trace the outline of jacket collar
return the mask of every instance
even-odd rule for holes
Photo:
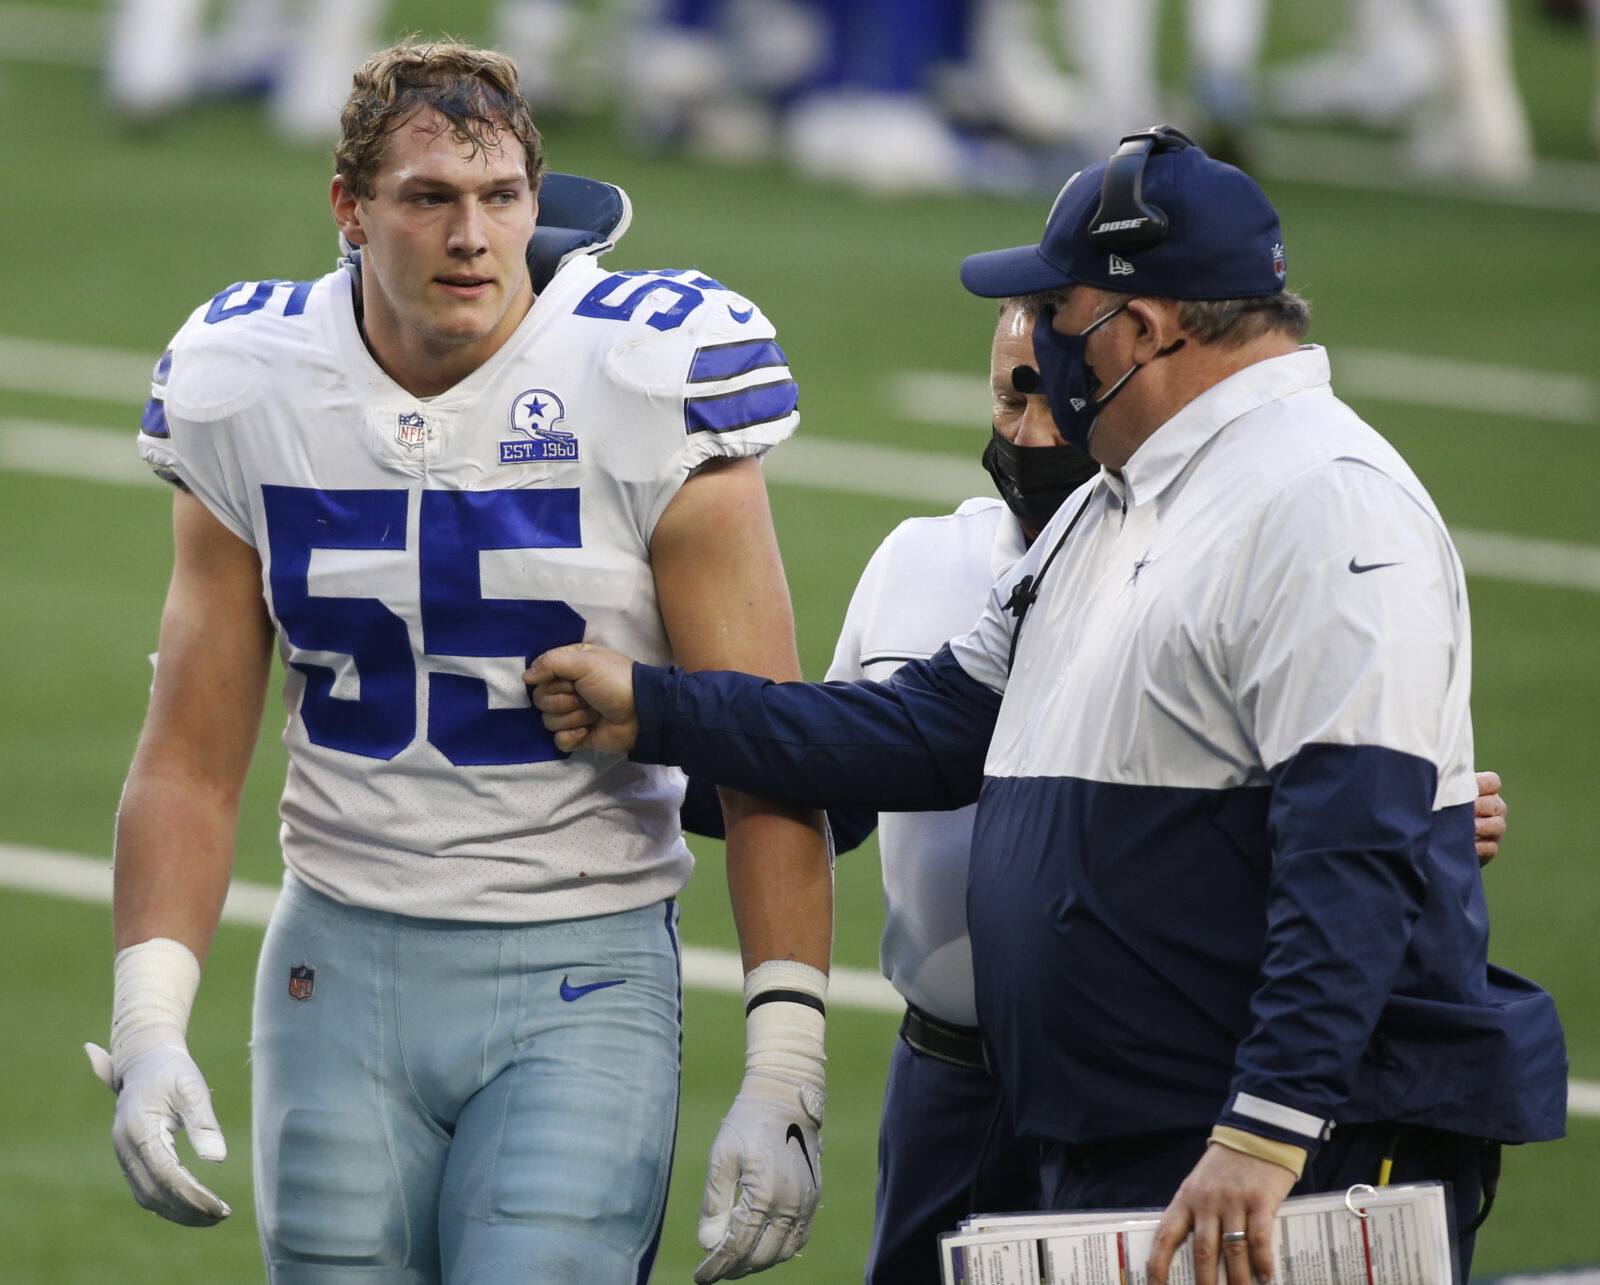
[[[1107,471],[1114,490],[1125,494],[1128,506],[1148,503],[1159,497],[1193,459],[1223,428],[1247,413],[1306,389],[1330,383],[1330,368],[1325,348],[1306,344],[1294,352],[1256,362],[1232,374],[1192,400],[1141,444],[1121,471],[1121,484]]]

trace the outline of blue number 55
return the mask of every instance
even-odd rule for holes
[[[416,668],[408,623],[377,598],[345,598],[310,594],[308,578],[312,549],[405,550],[408,496],[405,490],[338,490],[263,485],[270,555],[269,583],[275,612],[286,637],[298,649],[351,655],[360,690],[354,698],[333,696],[334,670],[326,665],[291,662],[307,681],[299,712],[312,743],[370,758],[392,759],[415,739],[418,722]],[[423,658],[514,658],[519,670],[534,654],[583,638],[585,619],[564,603],[549,600],[484,599],[479,568],[480,551],[581,547],[577,489],[470,492],[425,491],[420,500],[418,554]],[[539,762],[560,756],[532,708],[490,709],[488,682],[451,665],[425,666],[429,671],[427,738],[455,766]]]

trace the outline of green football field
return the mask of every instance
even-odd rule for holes
[[[1314,340],[1331,347],[1336,387],[1407,455],[1460,535],[1474,595],[1477,761],[1504,774],[1513,834],[1487,878],[1496,960],[1546,984],[1565,1015],[1575,1080],[1600,1082],[1600,868],[1592,835],[1600,756],[1600,463],[1600,173],[1586,147],[1593,55],[1582,33],[1536,20],[1530,0],[1513,0],[1520,74],[1543,153],[1565,163],[1508,199],[1385,190],[1391,172],[1377,162],[1367,177],[1329,159],[1327,182],[1264,180],[1283,216],[1291,283],[1315,302]],[[160,486],[110,479],[131,454],[140,395],[127,363],[151,362],[194,305],[239,279],[316,277],[332,263],[326,157],[275,143],[251,104],[217,105],[144,135],[119,132],[103,115],[92,69],[7,59],[15,6],[0,5],[0,263],[0,807],[0,869],[18,847],[109,859],[113,811],[140,723],[170,554],[169,498]],[[773,467],[772,494],[808,676],[821,677],[856,576],[878,541],[901,519],[989,489],[976,460],[988,430],[983,403],[952,394],[948,415],[891,396],[908,371],[982,377],[993,310],[962,292],[954,273],[964,253],[1035,239],[1049,201],[971,197],[883,202],[798,182],[777,166],[725,170],[627,150],[604,121],[552,121],[547,130],[553,168],[611,178],[631,192],[636,218],[611,267],[695,266],[757,300],[776,322],[804,392],[798,470]],[[80,1046],[108,1030],[111,931],[104,904],[0,887],[0,1283],[163,1285],[261,1280],[250,1201],[247,1014],[259,929],[225,924],[210,958],[190,1037],[232,1147],[228,1161],[204,1175],[237,1211],[219,1228],[199,1233],[163,1223],[133,1205],[108,1144],[111,1098],[90,1074]],[[824,1200],[809,1249],[775,1279],[799,1283],[858,1280],[870,1228],[877,1116],[894,1015],[832,1004]],[[1591,1091],[1566,1140],[1511,1153],[1497,1210],[1480,1237],[1476,1271],[1489,1275],[1599,1261],[1600,1090]],[[742,1069],[741,1007],[732,993],[692,987],[686,993],[685,1075],[678,1159],[657,1281],[688,1280],[705,1152]],[[284,770],[271,706],[238,833],[238,876],[269,885],[278,879],[275,805]],[[836,964],[872,971],[882,913],[874,846],[840,859]],[[702,867],[684,897],[683,939],[701,948],[734,946],[716,843],[695,843]],[[487,0],[395,4],[391,27],[484,36]],[[1336,29],[1336,6],[1277,0],[1273,49],[1289,52]],[[1313,172],[1330,141],[1321,134],[1279,138]],[[883,448],[878,456],[802,455],[820,443]],[[1332,141],[1374,153],[1378,139],[1343,135]]]

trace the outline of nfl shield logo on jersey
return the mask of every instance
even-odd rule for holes
[[[312,998],[315,986],[316,968],[303,963],[290,967],[288,993],[292,999],[303,1002]]]
[[[426,435],[426,421],[422,414],[415,412],[403,412],[398,414],[395,438],[398,443],[410,450],[422,444]]]
[[[500,464],[546,461],[576,462],[579,458],[578,440],[574,434],[556,427],[566,419],[563,400],[547,388],[526,390],[513,401],[511,413],[511,431],[524,435],[527,440],[502,440],[499,444]]]

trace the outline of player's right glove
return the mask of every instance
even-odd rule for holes
[[[722,1123],[711,1149],[698,1232],[699,1244],[710,1253],[693,1274],[698,1285],[747,1276],[794,1256],[806,1243],[820,1195],[822,1143],[820,1133],[825,1102],[823,1041],[826,974],[794,961],[768,961],[746,977],[747,1013],[746,1073],[738,1095]]]
[[[229,1216],[230,1207],[194,1178],[179,1161],[174,1140],[176,1130],[185,1129],[199,1158],[218,1164],[226,1157],[226,1144],[212,1108],[209,1088],[186,1047],[186,1027],[201,969],[190,949],[171,939],[156,938],[119,951],[116,957],[111,1051],[91,1043],[84,1046],[95,1074],[117,1095],[112,1141],[126,1178],[139,1205],[169,1220],[187,1226],[212,1226]]]

